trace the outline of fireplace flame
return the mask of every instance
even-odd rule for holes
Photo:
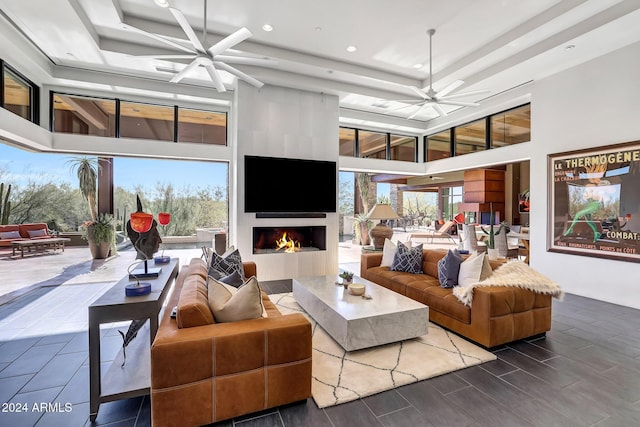
[[[300,249],[300,243],[288,237],[286,232],[283,232],[282,238],[276,239],[276,250],[278,251],[284,249],[284,253],[295,253],[296,249]]]

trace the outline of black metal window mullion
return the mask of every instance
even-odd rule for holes
[[[5,90],[4,84],[5,78],[5,62],[2,60],[0,60],[0,106],[1,108],[5,108],[4,94]]]
[[[120,138],[120,120],[121,106],[120,102],[121,102],[119,98],[115,98],[115,138]]]
[[[391,135],[388,131],[386,134],[386,142],[385,146],[386,152],[386,160],[391,160]]]
[[[452,127],[450,130],[450,137],[449,135],[450,141],[450,157],[454,157],[455,155],[455,143],[456,145],[455,136],[455,127]]]
[[[178,127],[179,119],[178,107],[176,104],[174,107],[174,142],[178,143],[178,131],[179,131]]]
[[[485,122],[485,150],[489,150],[491,147],[491,119],[492,115],[490,115],[486,117]]]

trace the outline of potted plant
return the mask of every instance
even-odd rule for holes
[[[99,170],[99,166],[97,159],[84,156],[71,158],[67,161],[71,169],[78,177],[81,194],[88,203],[91,219],[83,224],[82,231],[82,236],[88,243],[93,259],[103,259],[108,256],[111,248],[115,248],[115,233],[113,221],[113,217],[108,214],[97,214],[97,178]]]
[[[89,242],[89,246],[93,259],[103,259],[109,256],[110,250],[115,243],[115,229],[113,223],[113,216],[109,214],[99,214],[95,221],[87,221],[82,228],[82,237]]]
[[[498,257],[498,251],[495,247],[495,236],[500,234],[500,233],[505,227],[505,225],[501,223],[497,231],[494,231],[495,215],[493,209],[493,203],[490,203],[490,227],[488,232],[485,228],[481,227],[482,231],[489,236],[489,240],[487,242],[488,254],[489,260],[496,260]]]
[[[354,273],[349,271],[344,271],[339,274],[339,276],[342,280],[343,285],[346,289],[347,288],[349,284],[353,282]]]

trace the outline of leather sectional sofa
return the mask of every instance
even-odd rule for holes
[[[207,267],[203,260],[194,258],[189,265],[182,267],[151,349],[151,405],[153,426],[199,426],[305,399],[311,396],[312,331],[309,321],[300,313],[283,315],[262,291],[262,299],[268,317],[227,323],[216,323],[209,307],[206,287]],[[245,276],[250,277],[256,275],[256,264],[244,263]],[[172,318],[169,313],[177,305],[177,318]]]
[[[431,321],[488,348],[544,333],[551,329],[551,296],[515,287],[479,287],[474,290],[473,301],[471,308],[460,302],[450,289],[441,287],[438,278],[437,262],[448,252],[443,249],[424,249],[422,269],[425,274],[414,274],[403,272],[391,271],[389,267],[381,267],[382,253],[362,253],[361,258],[361,277],[385,287],[429,306],[429,317]],[[501,261],[490,261],[491,265],[494,270],[501,265]]]

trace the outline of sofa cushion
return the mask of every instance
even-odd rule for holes
[[[485,253],[477,253],[470,256],[460,264],[460,266],[457,285],[461,286],[465,286],[473,284],[485,279],[491,275],[492,269],[489,263],[488,258]]]
[[[239,273],[235,270],[234,272],[226,276],[220,278],[219,281],[228,285],[238,288],[244,284],[243,280]]]
[[[457,250],[449,250],[445,256],[445,257],[438,261],[438,276],[441,287],[446,288],[451,288],[457,285],[460,266],[463,261],[462,257]]]
[[[216,279],[232,274],[233,272],[237,272],[244,282],[245,279],[244,274],[244,270],[239,250],[235,250],[225,256],[221,256],[214,252],[212,253],[208,272],[210,276]]]
[[[9,239],[17,239],[22,238],[18,230],[16,230],[12,231],[0,232],[0,239],[4,239],[2,240]]]
[[[176,321],[179,328],[186,328],[206,325],[216,323],[208,303],[206,282],[200,275],[190,274],[185,277],[178,301]]]
[[[211,277],[208,282],[208,301],[216,322],[224,323],[258,318],[262,317],[265,311],[262,301],[262,296],[260,287],[256,278],[252,277],[234,292],[235,288],[229,290],[229,286]]]
[[[401,242],[398,242],[397,249],[391,268],[392,271],[399,271],[416,274],[422,274],[423,245],[422,244],[410,249],[406,245]]]
[[[27,230],[27,232],[29,236],[29,238],[42,237],[47,237],[48,235],[47,231],[44,229],[39,229],[35,230]]]
[[[383,251],[382,260],[380,266],[383,267],[391,267],[393,263],[397,249],[397,245],[389,239],[385,238],[383,247]],[[411,241],[402,243],[409,248],[411,248]]]

